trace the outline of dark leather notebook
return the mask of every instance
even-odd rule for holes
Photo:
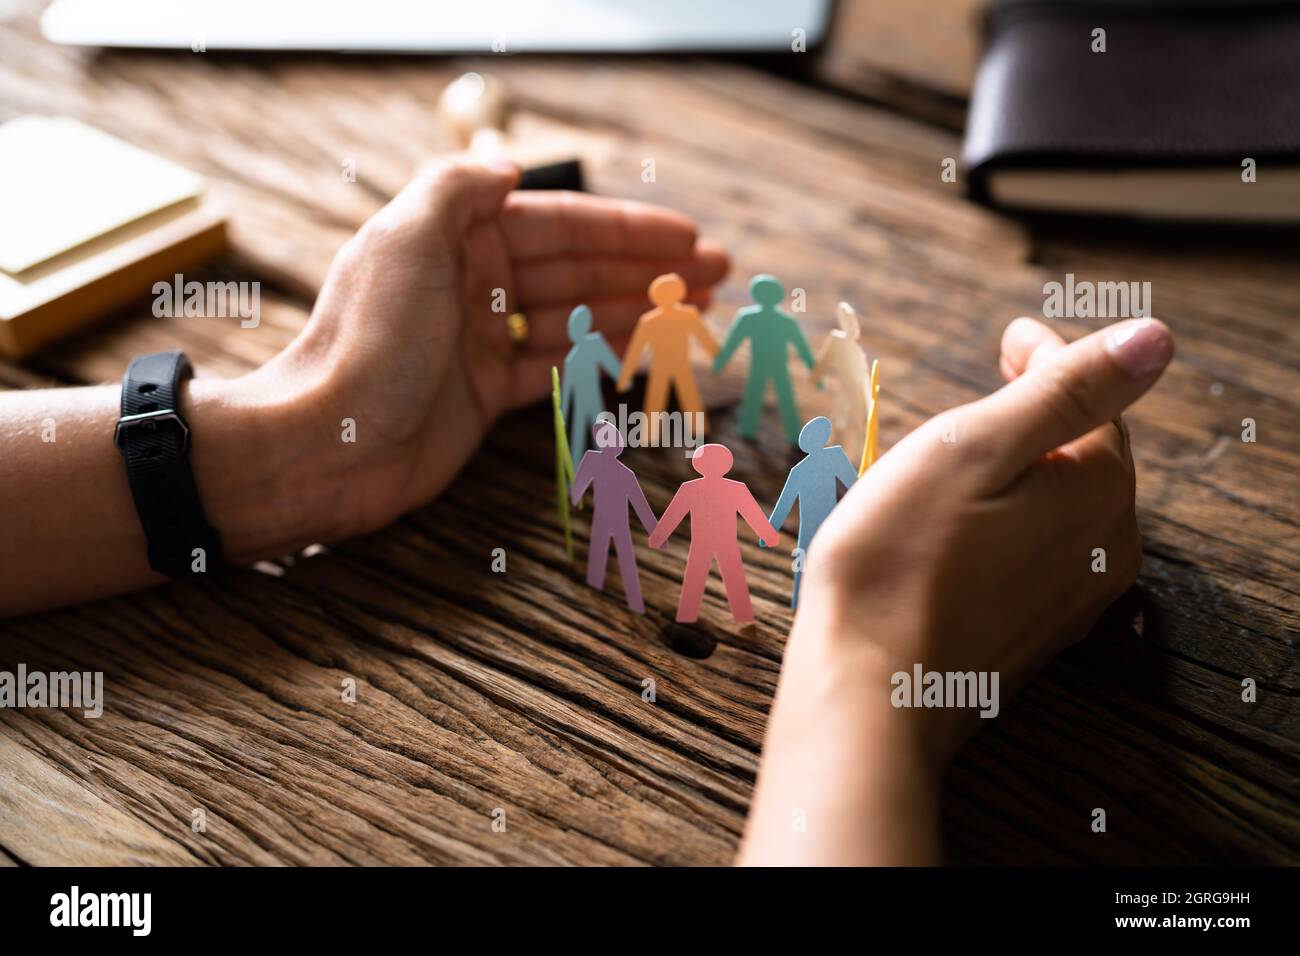
[[[973,194],[991,204],[1026,210],[1181,219],[1300,222],[1300,3],[1256,0],[1155,2],[1136,0],[1003,0],[993,3],[987,16],[985,53],[973,91],[962,159]]]

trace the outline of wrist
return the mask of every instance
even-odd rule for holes
[[[346,456],[337,455],[337,433],[330,448],[330,433],[310,414],[310,403],[269,385],[254,374],[232,379],[198,378],[190,380],[183,402],[183,413],[191,425],[191,461],[208,521],[220,533],[226,559],[235,565],[285,555],[315,542],[336,540],[350,533],[338,504],[341,490],[346,484]]]
[[[791,673],[791,683],[797,687],[797,719],[809,728],[831,721],[851,729],[846,739],[863,759],[882,762],[899,762],[917,770],[927,782],[936,784],[946,762],[942,749],[933,745],[936,728],[916,717],[925,713],[894,707],[892,676],[902,669],[892,643],[880,633],[887,624],[881,621],[871,628],[838,624],[831,616],[812,613],[797,618],[786,647],[784,667]]]
[[[911,714],[891,707],[889,674],[881,665],[880,654],[851,652],[814,616],[802,615],[791,635],[765,739],[761,772],[740,861],[749,864],[890,865],[938,862],[938,804],[942,762],[935,759]]]
[[[841,613],[841,605],[829,600],[808,603],[807,612],[796,617],[786,648],[786,664],[817,675],[817,692],[810,700],[810,710],[851,715],[849,719],[872,731],[872,740],[861,744],[881,753],[885,759],[901,759],[937,784],[956,745],[958,716],[952,709],[923,709],[895,706],[896,676],[901,672],[911,678],[915,663],[927,663],[924,649],[929,643],[921,626],[881,607],[879,613],[868,621]]]

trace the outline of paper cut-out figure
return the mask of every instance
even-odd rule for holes
[[[777,307],[784,297],[784,288],[773,275],[756,275],[750,282],[749,291],[756,304],[739,310],[714,361],[713,370],[719,374],[743,340],[750,340],[751,364],[741,411],[740,434],[748,439],[756,437],[767,385],[770,380],[776,392],[779,408],[789,441],[797,443],[801,423],[793,395],[788,364],[791,345],[810,370],[816,365],[813,353],[796,320]]]
[[[687,290],[684,280],[673,272],[656,278],[649,287],[649,297],[656,307],[640,316],[626,353],[616,387],[620,393],[628,390],[643,353],[649,350],[650,356],[644,410],[650,426],[650,441],[657,446],[662,413],[666,411],[670,386],[675,388],[678,406],[684,414],[699,414],[702,422],[704,411],[690,363],[690,341],[697,338],[711,356],[718,354],[718,344],[694,306],[683,303]]]
[[[628,507],[635,511],[647,533],[654,533],[657,522],[634,473],[618,459],[625,447],[624,438],[612,422],[602,419],[592,425],[595,447],[585,453],[578,468],[569,498],[575,505],[581,500],[588,486],[592,488],[594,502],[588,560],[587,583],[598,591],[603,588],[610,544],[614,546],[628,606],[638,613],[645,613],[633,545]]]
[[[568,337],[574,344],[565,358],[562,382],[562,406],[571,440],[571,461],[576,468],[585,449],[592,424],[604,407],[604,399],[600,385],[600,372],[602,367],[611,378],[617,379],[621,372],[621,363],[600,332],[591,332],[592,312],[588,306],[580,305],[572,310],[568,320]]]
[[[859,477],[865,474],[871,465],[876,461],[878,452],[878,425],[879,421],[878,406],[879,391],[878,360],[873,360],[871,364],[870,378],[867,389],[870,406],[866,424],[866,434],[859,472]]]
[[[772,526],[780,530],[797,502],[799,509],[799,525],[796,547],[801,553],[794,574],[791,608],[797,607],[802,570],[808,560],[809,545],[820,526],[839,501],[838,485],[843,485],[846,491],[858,478],[857,471],[840,445],[825,446],[831,434],[831,421],[822,415],[810,420],[799,434],[799,447],[807,455],[792,468],[770,518]]]
[[[731,452],[721,444],[706,444],[694,451],[692,466],[703,478],[683,482],[648,540],[651,547],[661,549],[682,520],[689,514],[691,539],[676,619],[683,623],[696,622],[712,562],[716,559],[734,618],[739,624],[753,623],[754,616],[736,535],[736,515],[740,515],[766,546],[773,547],[779,542],[779,533],[768,521],[744,482],[724,478],[734,462]]]
[[[567,491],[573,480],[573,465],[569,452],[569,445],[565,430],[565,424],[561,406],[561,393],[558,369],[552,366],[552,396],[556,462],[556,500],[558,516],[563,528],[567,560],[573,561],[573,552],[569,503],[567,499]]]
[[[845,446],[856,449],[865,439],[865,423],[868,416],[867,390],[869,379],[867,360],[860,343],[860,325],[855,311],[847,302],[840,302],[837,312],[840,328],[828,334],[818,354],[812,373],[813,382],[820,385],[828,373],[837,380],[837,399],[835,417],[835,428]]]

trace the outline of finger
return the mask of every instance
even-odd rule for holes
[[[471,160],[458,158],[434,163],[424,168],[371,220],[387,226],[400,225],[427,230],[439,230],[448,241],[456,241],[472,223],[496,215],[520,176],[518,168],[509,163],[486,165]]]
[[[574,255],[625,256],[644,258],[682,258],[690,256],[696,242],[697,230],[692,220],[678,212],[636,201],[598,197],[580,193],[540,191],[512,193],[505,205],[501,221],[512,256],[516,261]]]
[[[1029,317],[1020,317],[1009,324],[1004,332],[1001,343],[1000,370],[1007,381],[1013,380],[1025,372],[1034,361],[1039,361],[1066,345],[1065,341],[1059,334],[1043,323]]]
[[[995,481],[1004,483],[1048,453],[1111,421],[1153,385],[1173,356],[1173,339],[1168,327],[1154,318],[1120,322],[1056,351],[995,393],[969,407],[967,429]]]
[[[617,298],[588,300],[586,304],[591,308],[594,320],[593,331],[599,332],[609,340],[616,336],[627,336],[631,332],[640,316],[652,308],[643,290],[639,294]],[[531,350],[545,351],[562,347],[567,349],[571,343],[568,334],[568,320],[573,307],[566,303],[530,309],[526,312],[530,332],[528,345]],[[684,300],[702,311],[710,305],[711,295],[708,289],[698,289],[691,292]]]
[[[559,348],[566,350],[573,344],[568,333],[568,322],[574,306],[585,303],[592,311],[594,320],[593,331],[600,333],[612,344],[615,337],[628,337],[641,316],[652,308],[643,290],[637,294],[604,299],[591,299],[584,303],[559,303],[530,308],[524,313],[528,326],[528,336],[524,348],[531,352],[547,352]],[[499,312],[488,311],[475,319],[475,334],[482,347],[499,351],[510,347],[507,317]],[[704,312],[712,302],[711,290],[705,288],[690,291],[683,301]]]
[[[646,289],[657,276],[675,272],[683,277],[689,289],[707,288],[722,280],[728,271],[728,257],[721,248],[708,241],[700,241],[689,255],[672,259],[610,258],[557,258],[530,261],[515,266],[516,293],[525,310],[544,304],[575,304],[596,299],[636,296],[649,308]]]
[[[1135,478],[1135,468],[1129,443],[1127,427],[1120,416],[1064,446],[1058,452],[1083,464],[1100,457],[1120,458],[1126,464],[1130,478]],[[1067,344],[1062,338],[1043,324],[1031,319],[1021,319],[1011,324],[1021,323],[1022,327],[1012,338],[1019,340],[1011,345],[1012,356],[1008,356],[1007,337],[1013,333],[1010,325],[1004,337],[1003,358],[1007,365],[1017,369],[1012,379],[1041,363]],[[1027,359],[1021,364],[1018,356],[1027,355]],[[1023,326],[1036,326],[1036,329]]]
[[[1068,459],[1080,467],[1086,469],[1099,464],[1120,463],[1131,484],[1135,485],[1136,474],[1126,426],[1121,416],[1091,431],[1050,454]]]
[[[547,352],[528,353],[518,357],[513,363],[511,368],[509,408],[525,407],[551,394],[551,367],[562,368],[567,349],[557,349]],[[623,336],[610,339],[611,348],[620,355],[625,351],[630,336]]]
[[[1022,317],[1012,322],[1005,331],[1002,341],[1001,367],[1005,378],[1010,382],[1065,346],[1066,342],[1062,337],[1043,323],[1030,318]],[[1080,460],[1098,453],[1117,456],[1127,462],[1131,472],[1133,467],[1125,430],[1117,417],[1114,422],[1101,426],[1059,450],[1063,453]]]

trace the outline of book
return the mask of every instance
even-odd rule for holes
[[[962,162],[973,196],[990,204],[1017,210],[1142,218],[1259,223],[1300,223],[1300,3],[1258,0],[1153,2],[1108,0],[996,0],[987,13],[985,53],[973,89]]]
[[[147,293],[155,280],[191,269],[223,251],[226,243],[224,215],[203,197],[203,183],[198,175],[71,118],[27,116],[0,125],[0,353],[18,359]]]

